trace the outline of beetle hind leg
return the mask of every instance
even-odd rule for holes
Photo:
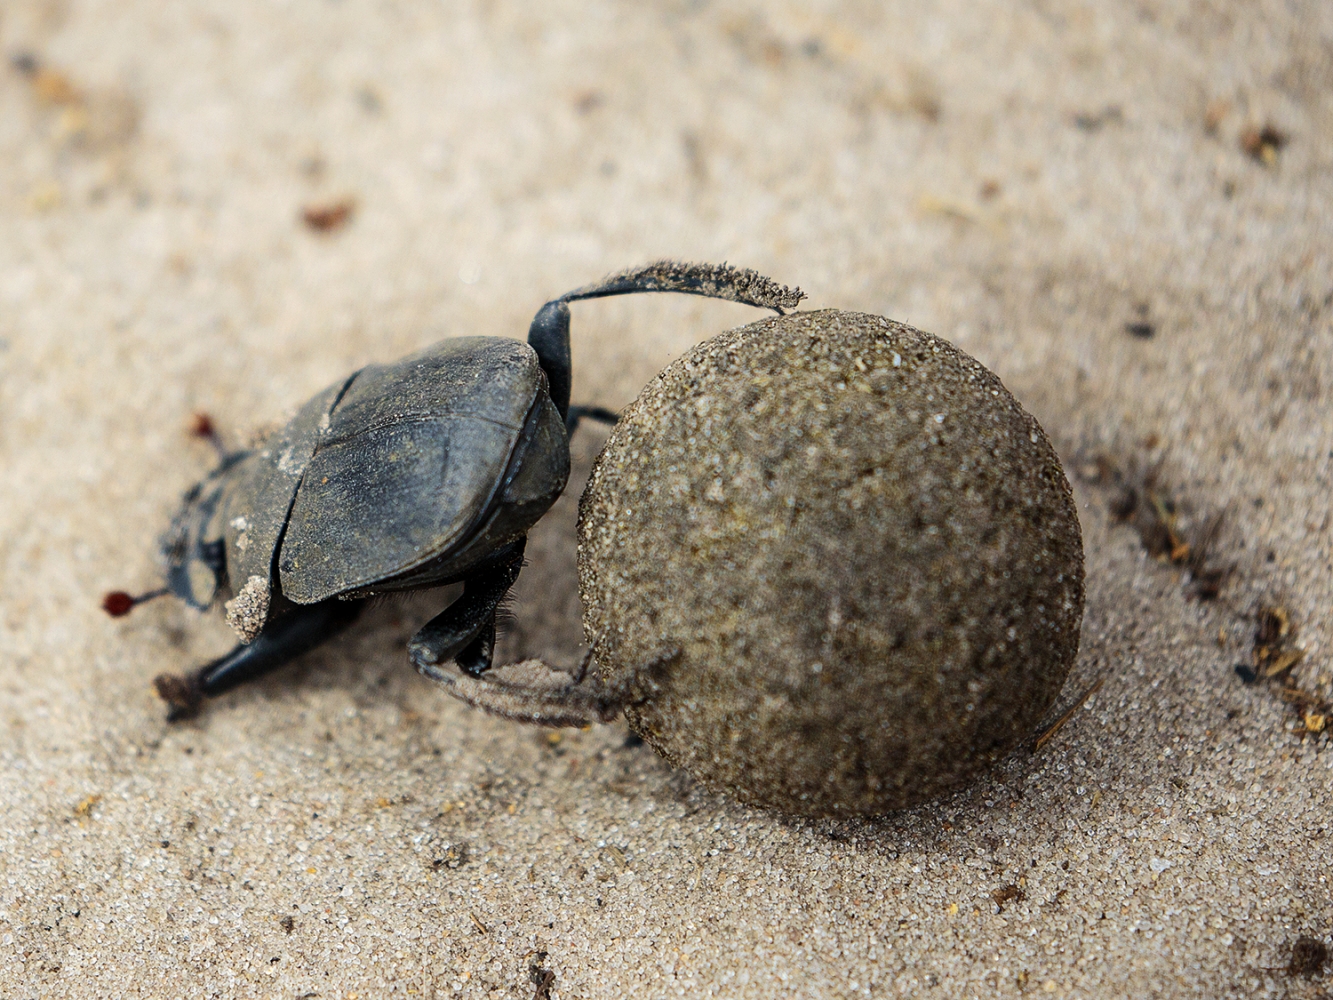
[[[408,645],[409,655],[420,673],[444,685],[449,694],[475,707],[509,719],[550,726],[582,726],[595,721],[610,721],[639,690],[634,684],[610,688],[588,669],[591,651],[576,676],[535,659],[493,667],[497,611],[522,568],[523,540],[496,559],[464,581],[464,594],[417,632]],[[459,670],[446,669],[451,659]]]
[[[463,673],[442,676],[451,695],[472,706],[510,720],[553,727],[581,727],[594,722],[608,722],[622,710],[626,700],[619,691],[608,689],[595,675],[585,674],[577,677],[534,658],[494,668],[484,676],[478,677]]]

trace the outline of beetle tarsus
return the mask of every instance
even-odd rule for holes
[[[160,674],[152,682],[158,696],[168,704],[167,722],[172,723],[193,717],[197,714],[204,697],[199,681],[199,672],[191,675]]]
[[[463,672],[473,677],[481,677],[492,666],[496,633],[495,619],[493,615],[491,620],[486,624],[468,646],[455,657],[455,662]]]

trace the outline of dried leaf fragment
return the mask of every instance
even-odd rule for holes
[[[319,232],[332,232],[344,226],[350,219],[356,207],[355,199],[348,197],[332,201],[306,205],[302,210],[301,217],[308,227]]]
[[[1241,149],[1254,160],[1266,166],[1276,165],[1279,151],[1289,142],[1289,136],[1268,122],[1262,126],[1251,126],[1242,131],[1239,141]]]

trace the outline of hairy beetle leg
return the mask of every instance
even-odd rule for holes
[[[270,625],[250,643],[238,645],[226,655],[210,662],[188,675],[162,674],[153,681],[157,694],[169,705],[168,721],[175,721],[195,715],[205,697],[213,697],[275,669],[319,645],[348,626],[359,616],[366,601],[342,601],[337,599],[297,608]]]
[[[408,652],[418,671],[434,680],[447,682],[449,677],[440,666],[452,660],[471,676],[479,677],[490,668],[494,649],[496,609],[522,570],[525,539],[521,539],[487,567],[464,580],[464,594],[418,631],[408,644]]]
[[[628,706],[640,703],[650,697],[666,673],[680,656],[680,648],[670,647],[610,685],[595,672],[588,669],[596,650],[589,650],[576,675],[552,667],[540,660],[532,659],[493,668],[482,677],[440,672],[437,678],[444,682],[450,694],[472,706],[511,720],[553,727],[581,727],[596,722],[610,722]]]
[[[534,659],[492,668],[482,677],[440,671],[430,676],[443,682],[451,695],[472,706],[510,720],[553,727],[580,727],[596,722],[609,722],[623,709],[624,699],[620,692],[610,690],[593,674],[579,678]]]

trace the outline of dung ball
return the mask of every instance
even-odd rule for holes
[[[1072,492],[1042,427],[983,365],[938,337],[877,316],[829,310],[774,317],[722,334],[674,361],[626,409],[596,463],[580,504],[578,565],[585,629],[603,684],[625,693],[628,726],[664,757],[710,787],[760,807],[806,815],[875,814],[906,807],[950,791],[987,769],[1031,732],[1054,701],[1077,654],[1084,599],[1081,535]]]

